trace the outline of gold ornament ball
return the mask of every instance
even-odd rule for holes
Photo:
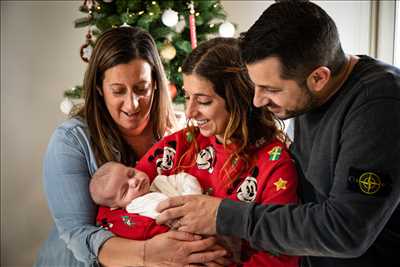
[[[165,46],[161,49],[160,54],[163,59],[168,60],[172,60],[176,55],[176,50],[173,45],[169,44]]]

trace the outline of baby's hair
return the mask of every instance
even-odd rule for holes
[[[89,188],[89,189],[91,197],[95,204],[105,206],[112,207],[113,203],[113,196],[109,194],[107,196],[105,190],[110,179],[111,168],[116,164],[120,164],[116,162],[108,162],[104,164],[95,172],[90,181]]]

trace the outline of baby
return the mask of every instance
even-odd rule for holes
[[[91,179],[89,186],[90,193],[93,200],[97,205],[109,207],[108,209],[101,207],[97,217],[97,224],[108,229],[116,235],[136,240],[146,240],[158,234],[168,231],[168,227],[156,224],[154,219],[160,214],[156,211],[157,205],[163,200],[173,196],[192,194],[202,194],[202,189],[197,179],[193,176],[184,172],[169,176],[161,175],[156,176],[151,184],[147,174],[137,169],[115,162],[108,162],[100,167]],[[228,237],[218,236],[219,243],[231,252],[232,258],[235,262],[240,262],[240,239],[236,239]],[[120,209],[116,213],[115,209]],[[108,218],[106,222],[104,218]]]
[[[106,228],[117,235],[120,236],[137,240],[145,240],[150,238],[157,234],[168,231],[168,227],[156,224],[154,220],[159,214],[156,210],[157,204],[168,197],[189,194],[202,194],[202,190],[200,185],[196,178],[184,172],[169,176],[159,175],[155,178],[151,184],[147,174],[134,168],[115,162],[108,162],[100,167],[93,176],[89,185],[89,189],[92,199],[96,204],[101,206],[96,220],[98,225]],[[110,210],[121,209],[116,212],[110,213]],[[112,214],[112,218],[110,218],[109,214]]]
[[[109,207],[114,209],[127,207],[130,202],[138,197],[148,193],[150,189],[150,183],[149,178],[145,173],[116,162],[108,162],[100,167],[91,179],[89,186],[90,193],[93,200],[96,204]]]

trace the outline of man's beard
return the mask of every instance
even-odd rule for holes
[[[283,116],[279,116],[275,114],[276,117],[283,120],[299,116],[313,109],[318,106],[318,101],[317,96],[313,94],[306,84],[302,84],[304,85],[300,87],[303,93],[304,104],[303,105],[292,110],[288,109],[284,109],[285,113]]]

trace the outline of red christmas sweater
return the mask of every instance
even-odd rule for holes
[[[168,175],[181,171],[184,165],[184,171],[196,177],[201,185],[205,193],[219,198],[229,198],[233,200],[269,204],[283,204],[294,203],[298,201],[296,192],[297,188],[297,175],[293,161],[283,143],[277,140],[267,143],[262,139],[257,141],[252,150],[250,162],[246,165],[243,160],[234,160],[231,156],[235,146],[231,145],[225,148],[214,137],[208,138],[198,134],[194,137],[185,130],[182,130],[164,138],[152,147],[135,167],[145,172],[152,178],[159,174]],[[267,252],[261,252],[253,250],[248,246],[247,242],[243,242],[242,251],[243,267],[257,266],[282,267],[299,266],[299,258],[294,256],[272,255]],[[227,187],[226,176],[226,170],[232,169],[243,170],[235,177],[235,171],[229,175],[237,178]],[[193,142],[197,142],[197,151],[193,150]],[[191,156],[181,159],[185,153],[189,153]],[[232,164],[225,165],[228,159]]]

